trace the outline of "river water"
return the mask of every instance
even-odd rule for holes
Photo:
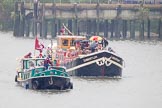
[[[34,46],[34,39],[14,38],[11,33],[4,33],[0,32],[0,94],[0,108],[62,108],[161,108],[162,106],[162,42],[156,41],[132,41],[128,40],[124,41],[113,41],[109,42],[112,47],[125,61],[125,67],[123,70],[123,74],[122,78],[117,80],[113,79],[90,79],[73,77],[72,80],[74,85],[74,89],[70,91],[43,91],[25,90],[24,88],[20,87],[14,82],[14,78],[16,73],[16,66],[17,62],[16,59],[24,55],[30,51],[33,52]],[[50,44],[50,40],[40,39],[46,45]]]

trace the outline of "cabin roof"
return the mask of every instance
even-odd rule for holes
[[[78,38],[76,39],[83,38],[87,38],[84,36],[77,36],[65,35],[58,35],[57,38]]]
[[[45,58],[22,58],[22,60],[45,60]]]
[[[49,66],[49,68],[53,68],[51,67],[56,68],[61,68],[66,69],[66,67],[64,66]]]

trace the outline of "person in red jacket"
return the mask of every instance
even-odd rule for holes
[[[65,27],[62,27],[60,30],[60,34],[63,35],[65,35]]]
[[[51,65],[53,65],[49,58],[47,57],[44,61],[44,65],[45,69],[48,69],[49,65],[53,66]]]
[[[32,53],[30,51],[28,54],[23,57],[26,58],[33,58],[31,57]]]

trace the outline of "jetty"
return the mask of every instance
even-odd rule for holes
[[[49,36],[54,39],[58,33],[58,36],[63,23],[68,27],[70,31],[77,35],[83,35],[81,34],[90,35],[102,35],[108,38],[136,39],[137,38],[142,40],[146,38],[149,39],[156,37],[158,39],[162,39],[162,4],[146,4],[142,3],[138,4],[125,4],[121,3],[113,4],[105,4],[95,3],[91,4],[79,3],[42,3],[37,1],[32,3],[24,2],[15,2],[15,9],[14,36],[19,37],[24,37],[35,36],[39,34],[41,38],[46,38]]]

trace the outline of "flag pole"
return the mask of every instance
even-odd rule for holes
[[[52,49],[53,43],[52,38],[51,41],[51,58],[53,62],[53,53]]]
[[[35,38],[34,50],[34,56],[35,58],[35,53],[36,41],[37,35]]]
[[[74,35],[64,24],[63,22],[63,27],[67,30],[69,34]]]

